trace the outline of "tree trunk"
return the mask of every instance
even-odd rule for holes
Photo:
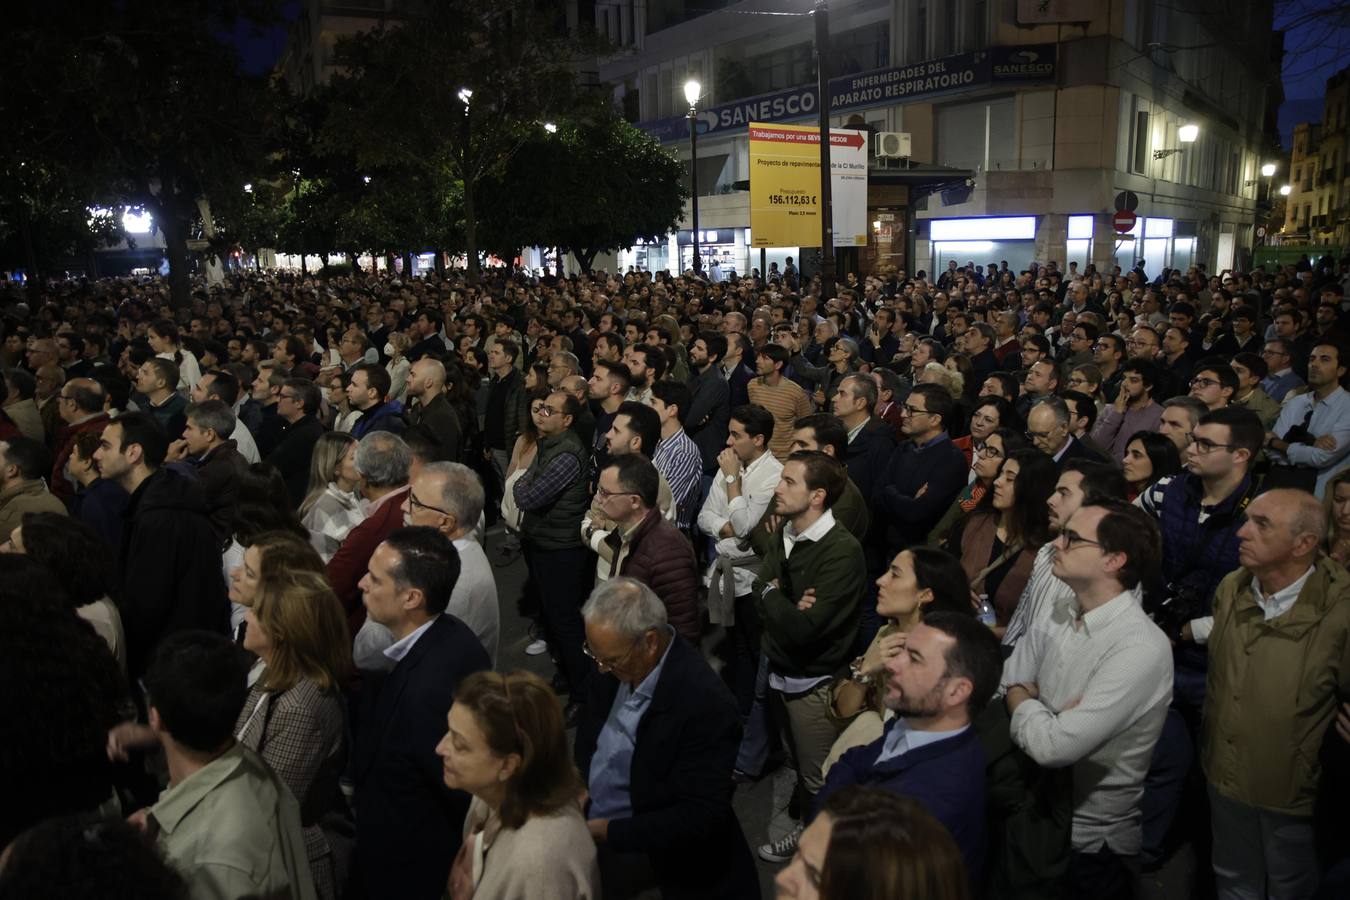
[[[480,273],[476,235],[476,217],[474,203],[474,194],[473,181],[466,178],[463,182],[463,192],[466,255],[467,261],[467,275],[470,282],[475,283],[479,281]]]
[[[413,277],[414,269],[414,257],[412,251],[404,251],[402,256],[403,260],[403,272],[402,276],[405,280]]]
[[[434,250],[434,259],[435,271],[438,278],[444,279],[446,270],[445,259],[445,254],[443,248],[437,247]]]
[[[156,221],[165,238],[166,246],[166,255],[169,265],[170,301],[173,309],[189,308],[191,304],[190,280],[188,270],[189,256],[187,245],[187,223],[183,218],[171,213],[161,205],[160,214],[156,216]]]
[[[346,256],[354,274],[362,274],[362,270],[359,264],[357,251],[347,251]]]
[[[31,215],[26,203],[20,201],[19,206],[21,210],[21,228],[26,271],[27,301],[31,310],[36,313],[45,292],[45,286],[43,274],[40,269],[34,241]]]
[[[306,254],[303,250],[300,254],[302,277],[307,277],[308,274]]]
[[[572,252],[577,259],[583,274],[590,275],[594,260],[598,254],[599,250],[575,249]]]

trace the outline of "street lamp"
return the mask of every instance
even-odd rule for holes
[[[684,96],[689,106],[687,116],[689,121],[691,152],[692,235],[693,239],[693,269],[696,274],[701,274],[702,267],[699,246],[698,180],[697,173],[697,117],[696,108],[701,92],[701,82],[691,78],[684,85]]]
[[[467,87],[462,87],[457,91],[457,96],[461,103],[463,103],[466,108],[466,116],[468,107],[474,91]]]
[[[1261,168],[1261,172],[1262,176],[1269,178],[1273,176],[1278,168],[1274,162],[1263,164]]]
[[[1179,127],[1177,134],[1178,140],[1183,143],[1192,143],[1197,139],[1199,129],[1198,125],[1192,123],[1188,123]]]
[[[1291,185],[1285,184],[1279,190],[1280,195],[1286,197],[1290,195],[1292,191]]]
[[[253,193],[253,185],[250,183],[246,183],[243,187],[244,193]]]
[[[550,134],[556,134],[558,130],[558,126],[552,122],[547,122],[542,126],[546,132]]]

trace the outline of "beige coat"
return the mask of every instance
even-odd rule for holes
[[[23,515],[29,512],[52,512],[67,516],[67,511],[63,503],[48,491],[45,483],[40,478],[27,481],[18,482],[0,490],[0,541],[8,540],[13,530],[21,524]]]
[[[1202,733],[1202,762],[1208,781],[1224,796],[1250,806],[1287,815],[1312,816],[1320,769],[1318,755],[1322,740],[1336,713],[1338,697],[1350,694],[1350,572],[1321,555],[1292,608],[1268,622],[1252,596],[1252,574],[1243,567],[1227,576],[1216,590]]]
[[[45,440],[45,430],[42,416],[35,402],[32,398],[11,401],[5,405],[4,410],[14,422],[24,436],[41,442]]]

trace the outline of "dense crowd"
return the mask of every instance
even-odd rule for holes
[[[830,292],[794,269],[718,280],[637,272],[552,278],[499,270],[484,278],[235,274],[175,310],[160,279],[75,280],[1,291],[0,666],[9,706],[0,738],[0,897],[544,898],[761,896],[756,857],[777,865],[780,898],[1127,898],[1182,849],[1196,859],[1192,897],[1343,897],[1350,891],[1343,807],[1350,773],[1350,370],[1350,260],[1244,273],[977,265],[853,275]],[[746,835],[732,796],[784,767],[795,774],[786,833]],[[553,661],[553,679],[497,667],[506,606],[533,623],[525,653]],[[518,596],[499,595],[498,568],[522,559],[528,576]]]

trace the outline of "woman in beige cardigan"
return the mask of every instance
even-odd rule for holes
[[[479,672],[461,682],[448,715],[448,731],[436,749],[443,761],[445,785],[474,795],[465,823],[463,843],[450,873],[449,895],[454,900],[599,900],[600,883],[595,846],[577,802],[584,788],[567,747],[561,709],[551,688],[540,678],[523,670],[507,674]]]

